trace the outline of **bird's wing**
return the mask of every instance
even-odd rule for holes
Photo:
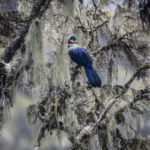
[[[90,55],[89,54],[86,49],[82,48],[83,52],[90,64],[92,64],[92,59]]]
[[[70,58],[79,65],[84,66],[89,65],[87,64],[92,64],[92,60],[87,51],[83,48],[77,48],[75,49],[69,53]]]

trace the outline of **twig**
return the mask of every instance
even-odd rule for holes
[[[110,19],[107,20],[104,22],[100,24],[95,27],[94,28],[93,32],[97,30],[95,29],[97,29],[103,26],[110,21],[108,20]]]
[[[90,44],[92,40],[92,38],[91,38],[87,40],[87,43],[84,47],[86,50],[87,48]]]
[[[119,42],[123,39],[124,39],[125,36],[135,33],[141,30],[138,30],[134,29],[134,30],[125,34],[118,38],[114,41],[112,41],[107,44],[106,44],[103,46],[99,48],[95,51],[92,52],[92,55],[96,56],[100,51],[104,51],[110,48],[111,47],[112,48],[116,46],[117,42]]]
[[[95,0],[92,0],[93,4],[95,8],[96,11],[97,7]]]

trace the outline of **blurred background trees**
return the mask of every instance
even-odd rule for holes
[[[44,149],[44,143],[47,137],[53,142],[57,136],[60,145],[59,149],[65,149],[74,150],[76,149],[89,150],[95,149],[106,150],[118,149],[127,150],[143,149],[148,150],[150,146],[148,134],[149,125],[149,109],[150,105],[149,98],[150,88],[149,71],[150,65],[149,61],[150,57],[149,40],[149,1],[131,1],[121,0],[117,1],[105,0],[44,0],[5,0],[0,2],[0,35],[1,61],[0,65],[1,82],[0,93],[1,99],[0,114],[1,144],[3,149],[5,149],[6,138],[12,145],[12,147],[6,147],[10,149],[14,146],[15,149],[32,149],[28,146],[27,142],[32,144],[29,139],[34,142],[34,149]],[[99,88],[91,88],[86,84],[87,80],[83,68],[75,69],[75,64],[67,57],[67,44],[68,38],[72,35],[76,37],[80,45],[86,48],[93,60],[94,67],[102,80],[103,85]],[[35,129],[33,136],[27,126],[27,120]],[[56,149],[46,143],[48,149]],[[16,141],[9,133],[9,131],[15,135]],[[28,120],[23,119],[25,111]],[[6,66],[8,73],[5,72],[4,66]],[[20,116],[14,121],[19,112]],[[18,129],[14,126],[19,126],[23,127]],[[21,136],[27,136],[23,140]],[[11,115],[11,121],[8,120]],[[22,95],[26,95],[24,99]],[[66,141],[66,146],[63,145]],[[9,125],[12,127],[10,130]]]

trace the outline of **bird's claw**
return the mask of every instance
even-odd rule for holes
[[[80,68],[81,66],[80,65],[76,65],[75,68],[76,69]]]
[[[93,88],[92,87],[92,85],[87,82],[86,81],[87,85],[87,89]]]

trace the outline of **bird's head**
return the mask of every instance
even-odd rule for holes
[[[68,41],[69,46],[70,45],[73,44],[77,44],[78,43],[75,37],[73,36],[71,36]]]

